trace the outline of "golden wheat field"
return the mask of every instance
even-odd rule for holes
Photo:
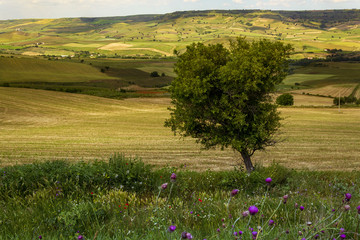
[[[115,153],[124,153],[129,156],[140,156],[145,162],[160,166],[178,166],[186,164],[191,170],[203,170],[207,169],[218,170],[232,169],[237,163],[238,155],[231,150],[201,150],[192,138],[181,139],[163,126],[163,122],[169,115],[167,108],[170,104],[170,99],[162,98],[142,98],[122,100],[115,100],[83,95],[30,89],[0,88],[0,162],[1,166],[40,161],[62,159],[70,161],[107,160],[109,156]],[[281,142],[263,152],[256,152],[253,158],[255,162],[267,165],[274,161],[289,167],[298,169],[341,170],[360,170],[360,110],[355,108],[348,108],[339,110],[335,108],[325,108],[293,107],[280,109],[283,117],[283,127],[279,136]]]

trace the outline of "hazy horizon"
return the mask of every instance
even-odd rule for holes
[[[223,1],[209,0],[155,0],[151,1],[147,0],[134,1],[128,0],[38,0],[0,0],[0,20],[26,19],[33,18],[64,18],[87,17],[102,17],[123,16],[149,14],[164,14],[179,11],[219,10],[244,10],[248,9],[257,10],[278,10],[291,11],[316,10],[360,9],[360,0],[301,0],[289,2],[288,0],[227,0]]]

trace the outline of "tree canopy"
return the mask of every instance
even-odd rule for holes
[[[165,121],[165,126],[170,127],[174,133],[195,138],[207,149],[216,146],[223,148],[230,147],[239,152],[243,158],[246,168],[249,172],[254,169],[250,158],[255,152],[275,143],[273,138],[280,126],[280,117],[275,106],[272,102],[269,94],[275,91],[275,86],[283,80],[287,73],[286,59],[292,49],[290,45],[286,45],[280,42],[273,42],[264,39],[250,42],[242,38],[238,38],[230,43],[229,50],[220,44],[210,45],[205,45],[201,43],[194,43],[187,47],[186,52],[178,56],[178,60],[174,70],[177,75],[170,88],[173,107],[168,108],[171,112],[170,118]]]

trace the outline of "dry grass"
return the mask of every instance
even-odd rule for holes
[[[315,95],[317,94],[327,96],[338,97],[339,95],[339,93],[341,97],[348,96],[350,95],[356,86],[358,84],[338,84],[336,85],[330,85],[323,87],[312,89],[304,89],[292,91],[294,93],[307,93]]]
[[[222,151],[218,150],[200,151],[200,146],[194,143],[194,139],[188,138],[182,140],[174,136],[169,129],[163,127],[163,122],[168,116],[167,108],[170,103],[169,99],[131,99],[120,101],[89,96],[29,89],[0,88],[0,164],[4,166],[19,163],[29,163],[37,161],[60,159],[67,159],[71,161],[102,159],[106,159],[115,152],[122,152],[128,155],[139,155],[145,162],[163,166],[167,164],[174,166],[186,164],[192,169],[203,170],[210,168],[214,170],[229,169],[233,167],[236,155],[230,150]],[[351,170],[360,168],[360,111],[356,109],[343,109],[340,114],[337,109],[325,108],[285,108],[280,110],[285,118],[281,137],[286,140],[265,152],[257,152],[253,159],[266,165],[274,161],[295,168],[305,168],[327,170]]]

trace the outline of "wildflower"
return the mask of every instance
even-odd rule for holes
[[[42,239],[42,236],[40,234],[39,239]]]
[[[187,237],[186,234],[188,233],[186,232],[182,232],[181,234],[181,238],[184,239],[188,238]]]
[[[84,239],[82,235],[79,235],[78,238],[78,240],[80,240]]]
[[[220,229],[218,227],[217,232],[220,232]]]
[[[298,231],[298,235],[301,236],[302,234],[302,232],[300,231]]]
[[[256,239],[258,233],[255,231],[252,232],[253,239]]]
[[[223,218],[220,220],[223,222],[226,220]]]
[[[248,216],[250,212],[248,211],[244,211],[242,214],[243,217],[247,217]]]
[[[345,234],[341,234],[340,237],[341,239],[345,239],[346,237],[346,235]]]
[[[286,204],[288,197],[288,195],[284,195],[283,198],[283,203]]]
[[[319,237],[319,234],[317,234],[313,237],[316,239],[320,238]]]
[[[340,228],[340,233],[342,233],[346,230],[344,228]]]
[[[223,222],[222,227],[225,228],[226,228],[226,226]]]
[[[171,181],[171,182],[175,182],[176,181],[176,177],[177,177],[175,173],[172,173],[170,177]]]
[[[360,214],[360,204],[358,207],[357,205],[358,214]]]
[[[345,205],[344,207],[345,211],[351,210],[350,209],[350,205]]]
[[[345,199],[346,201],[350,201],[350,200],[352,196],[350,193],[346,193],[345,195]]]
[[[190,211],[190,214],[193,214],[193,211]]]
[[[198,201],[201,202],[203,201],[199,198]]]
[[[269,224],[268,222],[269,226],[272,226],[274,224],[274,220],[269,220]]]
[[[249,210],[250,215],[256,215],[254,214],[258,213],[258,208],[255,206],[250,206],[248,210]]]
[[[272,179],[270,178],[266,178],[265,180],[267,184],[270,184],[272,181]]]
[[[165,183],[161,185],[161,188],[164,190],[167,188],[168,184],[169,183]]]
[[[232,189],[231,196],[231,197],[235,196],[239,191],[238,189],[234,189],[233,191]]]
[[[240,236],[241,235],[244,233],[241,231],[238,232]]]
[[[294,207],[295,205],[295,208],[298,208],[298,203],[295,203]]]
[[[91,192],[91,195],[93,195],[93,192]]]
[[[186,233],[186,238],[189,239],[193,239],[193,237],[190,233]]]
[[[289,234],[289,230],[285,230],[287,231],[284,233]]]
[[[300,206],[299,208],[302,212],[304,210],[304,206]]]
[[[313,225],[312,224],[312,222],[309,221],[305,223],[308,225],[309,226]]]
[[[176,226],[172,225],[168,228],[169,233],[170,232],[174,232],[176,228]]]
[[[233,235],[236,236],[238,235],[238,232],[234,232]]]

